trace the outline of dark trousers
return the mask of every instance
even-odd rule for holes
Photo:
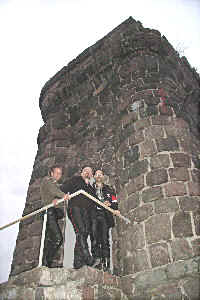
[[[90,254],[88,247],[87,239],[89,234],[90,229],[90,225],[88,212],[87,209],[78,207],[72,207],[68,209],[68,216],[73,226],[76,235],[76,239],[74,251],[74,262],[73,264],[76,269],[80,268],[84,265],[92,265],[94,261],[93,257]]]
[[[96,209],[91,212],[91,236],[90,234],[91,240],[91,250],[92,254],[94,257],[103,258],[110,258],[110,253],[109,232],[109,227],[106,220],[105,211],[101,209],[100,210]]]
[[[51,267],[52,262],[57,253],[58,249],[59,249],[63,242],[63,238],[61,230],[58,223],[58,217],[56,211],[57,210],[53,207],[48,209],[47,214],[47,224],[46,231],[44,248],[43,255],[43,260],[42,264],[46,266]]]

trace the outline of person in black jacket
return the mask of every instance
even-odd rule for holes
[[[95,203],[83,194],[78,194],[80,195],[76,196],[69,200],[68,205],[67,213],[70,220],[73,226],[76,236],[76,241],[74,251],[74,260],[73,265],[75,269],[78,269],[85,265],[88,265],[94,267],[98,264],[100,260],[93,257],[90,253],[88,247],[87,239],[89,235],[90,229],[90,216],[89,218],[90,211],[94,209]],[[73,193],[81,189],[94,196],[94,189],[92,185],[93,175],[92,169],[89,167],[83,167],[81,171],[81,176],[75,176],[61,186],[61,190],[65,193]]]
[[[109,233],[109,229],[114,226],[114,221],[113,214],[101,206],[96,204],[94,208],[91,213],[91,236],[90,234],[91,242],[91,251],[94,257],[102,259],[101,260],[100,264],[96,267],[100,269],[103,267],[103,271],[110,271],[110,252]],[[118,209],[118,205],[116,195],[113,189],[109,185],[104,184],[104,175],[102,170],[97,170],[94,177],[95,179],[95,183],[94,185],[96,194],[96,198],[108,206],[115,210],[117,216],[121,213]]]

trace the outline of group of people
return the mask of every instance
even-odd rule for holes
[[[104,174],[102,170],[96,170],[94,174],[92,168],[88,166],[84,166],[80,171],[80,175],[74,177],[60,185],[58,183],[62,176],[62,168],[55,164],[50,170],[48,176],[43,179],[40,187],[41,195],[44,205],[52,203],[55,205],[47,210],[47,227],[46,236],[49,236],[45,243],[45,247],[43,255],[43,266],[51,267],[54,258],[63,241],[63,236],[57,220],[60,218],[60,212],[56,207],[58,199],[63,198],[67,204],[67,214],[72,224],[76,236],[76,240],[74,250],[74,257],[73,268],[78,269],[86,265],[107,271],[110,271],[110,252],[109,229],[114,226],[114,221],[113,214],[103,207],[87,197],[87,196],[81,193],[78,195],[71,198],[71,194],[79,190],[83,190],[113,209],[116,215],[120,215],[116,195],[113,189],[104,183]],[[91,243],[91,251],[89,250],[88,243],[88,237],[90,237]]]

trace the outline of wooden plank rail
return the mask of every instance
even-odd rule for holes
[[[83,190],[80,190],[70,195],[70,199],[82,193],[93,201],[100,205],[109,211],[113,214],[117,216],[126,222],[127,224],[131,222],[129,219],[120,214],[118,216],[115,211],[115,210],[106,205],[102,202],[97,199]],[[24,220],[40,213],[43,211],[47,210],[49,208],[54,206],[54,204],[52,203],[50,204],[45,206],[33,212],[18,219],[1,227],[0,226],[0,230],[2,230],[19,222],[24,221]],[[62,198],[57,201],[57,205],[65,200]]]

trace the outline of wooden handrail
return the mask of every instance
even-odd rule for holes
[[[102,202],[97,199],[83,190],[80,190],[70,195],[70,199],[80,194],[83,194],[95,202],[103,207],[109,211],[113,214],[124,220],[126,223],[130,223],[131,221],[127,218],[120,214],[118,216],[115,211],[115,210],[106,205]],[[54,206],[54,204],[52,203],[50,204],[45,206],[33,212],[18,219],[1,227],[0,226],[0,230],[2,230],[8,227],[24,220],[42,212],[43,211]],[[63,197],[62,199],[58,199],[56,206],[64,201],[65,201]]]

